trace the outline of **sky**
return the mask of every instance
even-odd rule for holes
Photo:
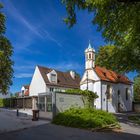
[[[4,0],[0,0],[4,6],[3,11],[6,16],[6,35],[11,42],[14,49],[14,53],[12,59],[14,62],[14,73],[13,84],[10,88],[10,91],[13,93],[20,91],[22,85],[30,84],[36,65],[39,65],[48,67],[63,71],[71,70],[75,70],[77,72],[82,76],[84,72],[85,59],[84,56],[84,50],[88,47],[89,39],[96,52],[100,46],[106,44],[103,39],[100,32],[97,32],[97,25],[93,25],[91,22],[93,18],[93,13],[89,13],[86,11],[78,11],[77,16],[77,24],[69,30],[68,26],[62,21],[67,15],[64,4],[61,4],[61,0]],[[128,74],[128,75],[131,80],[136,74],[132,72]]]

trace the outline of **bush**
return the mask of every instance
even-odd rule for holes
[[[10,99],[6,99],[0,98],[0,107],[9,107],[10,105]]]
[[[67,110],[64,112],[57,114],[54,118],[52,122],[53,123],[58,125],[62,125],[67,126],[81,128],[100,128],[104,127],[108,125],[114,124],[117,125],[118,123],[116,117],[111,114],[104,111],[92,109],[90,107],[89,109],[85,108],[84,109],[78,108],[72,108],[68,110]]]
[[[130,116],[127,118],[135,123],[139,124],[140,126],[140,115],[136,115],[134,116]]]

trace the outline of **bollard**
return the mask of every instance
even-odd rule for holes
[[[17,108],[17,116],[19,116],[19,110]]]

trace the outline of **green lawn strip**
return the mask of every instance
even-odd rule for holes
[[[112,128],[118,128],[119,126],[119,124],[115,116],[110,113],[108,113],[104,111],[92,109],[70,108],[72,109],[67,110],[64,112],[57,114],[53,120],[52,123],[59,125],[62,125],[72,127],[88,129],[94,130],[92,129]]]
[[[128,116],[128,119],[135,123],[136,123],[140,125],[140,115],[136,115],[134,116]]]

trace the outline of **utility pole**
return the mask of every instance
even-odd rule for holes
[[[88,89],[88,70],[86,74],[87,80],[87,91]]]

